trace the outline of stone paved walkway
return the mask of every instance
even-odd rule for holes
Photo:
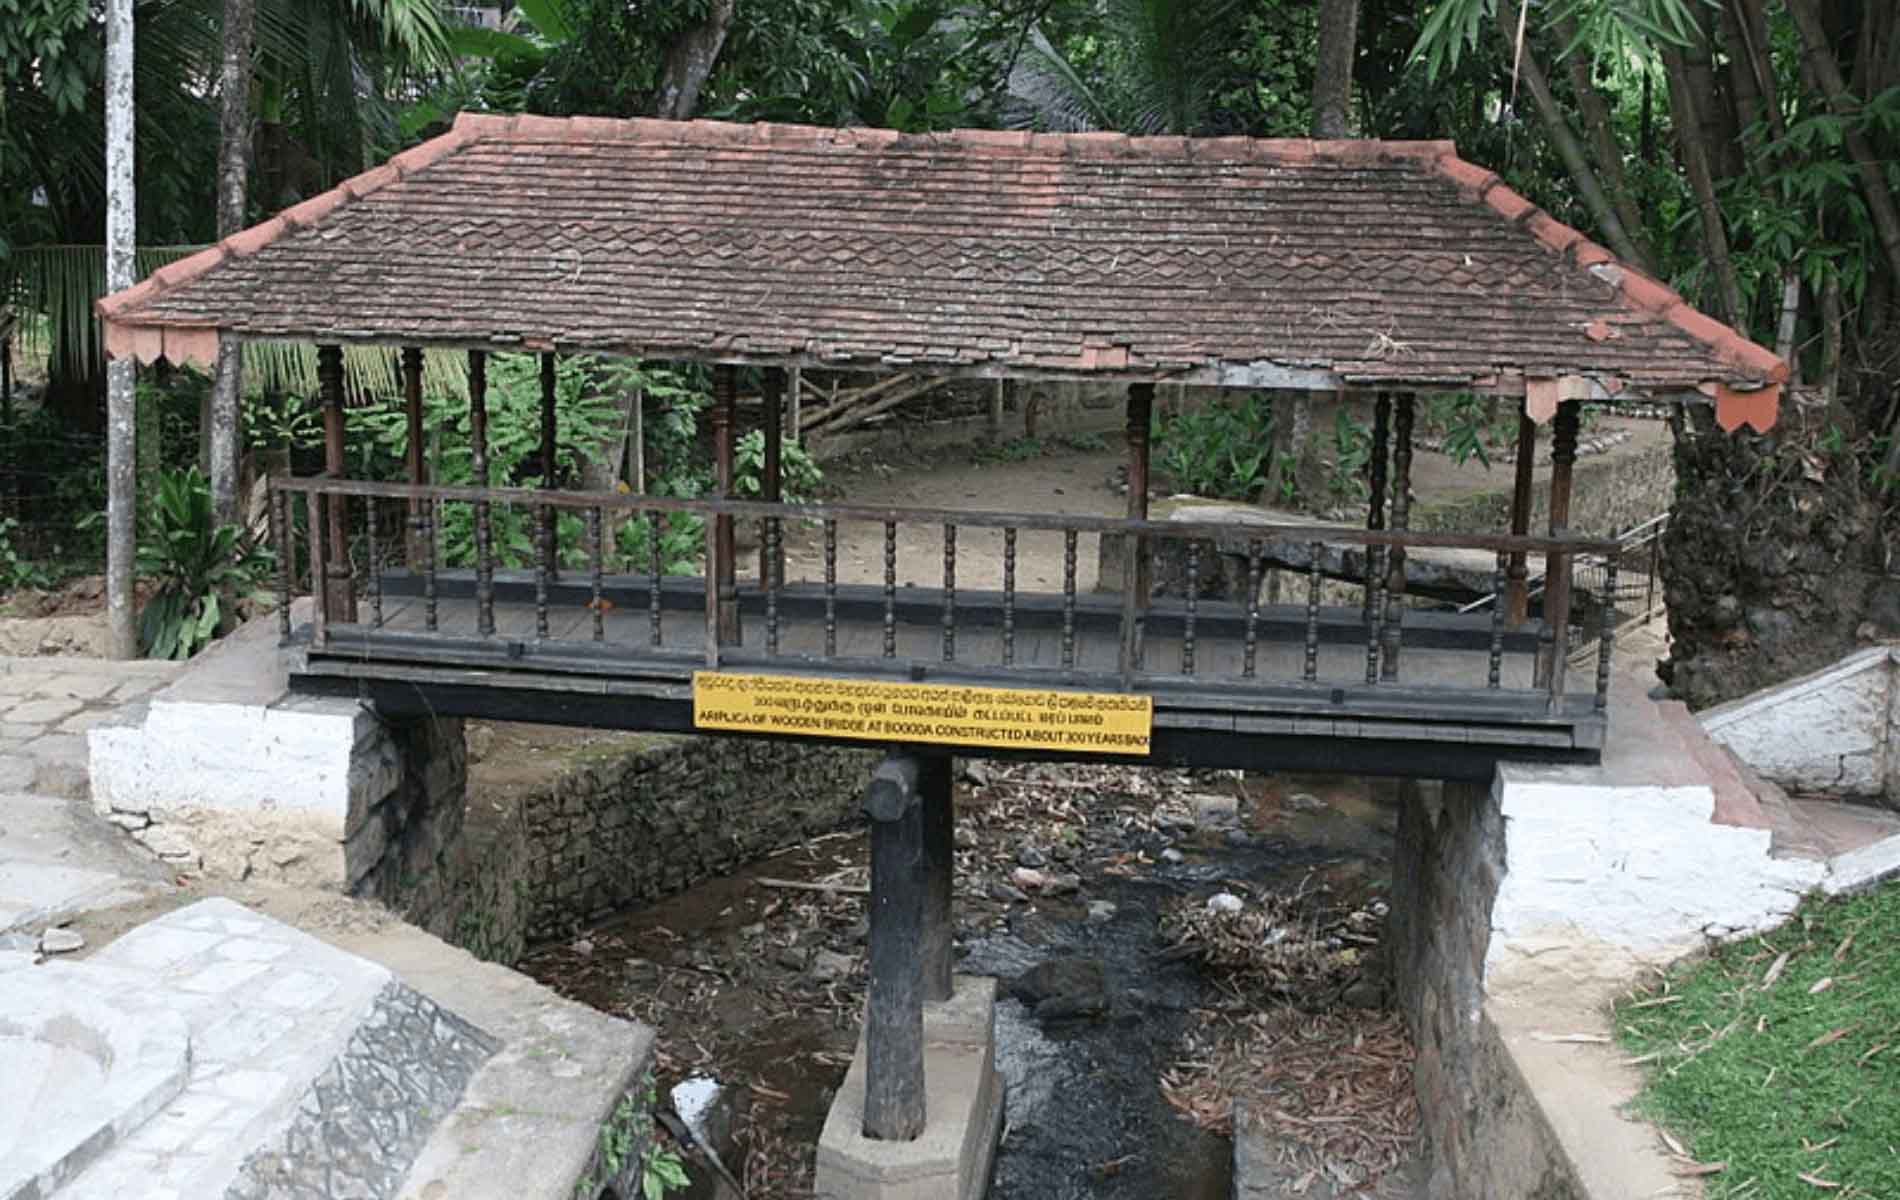
[[[168,885],[165,870],[93,814],[87,802],[87,730],[126,704],[136,704],[176,677],[180,664],[51,658],[0,658],[0,937],[37,934],[42,927],[77,912],[136,899]]]

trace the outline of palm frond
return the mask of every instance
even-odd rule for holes
[[[1116,126],[1105,105],[1066,57],[1050,42],[1039,26],[1031,28],[1028,38],[1009,75],[1005,123],[1016,128],[1036,128],[1054,132],[1088,132]]]
[[[62,373],[78,377],[91,376],[103,355],[99,327],[93,312],[93,301],[106,293],[103,245],[65,245],[16,246],[0,263],[0,304],[13,303],[24,314],[40,314],[43,320],[23,320],[18,336],[21,356],[56,363]],[[243,347],[247,391],[311,395],[317,390],[316,347],[308,342],[254,341]],[[394,350],[372,346],[348,346],[343,356],[350,395],[371,400],[387,400],[401,394]],[[460,398],[467,395],[466,356],[455,352],[429,350],[424,355],[424,389]],[[136,251],[136,271],[139,278],[204,248],[200,246],[144,246]]]

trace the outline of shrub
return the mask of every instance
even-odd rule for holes
[[[192,656],[220,634],[228,600],[255,592],[269,568],[268,558],[245,544],[238,526],[214,524],[209,484],[195,466],[181,471],[164,471],[146,514],[137,551],[139,571],[157,581],[157,587],[140,614],[140,642],[147,656],[180,660]]]
[[[1265,486],[1272,451],[1273,409],[1257,392],[1243,396],[1223,397],[1200,408],[1178,413],[1166,421],[1157,420],[1155,436],[1159,443],[1158,465],[1177,490],[1214,498],[1253,500]]]

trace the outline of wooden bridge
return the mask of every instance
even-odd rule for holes
[[[1202,561],[1235,527],[1133,519],[657,498],[519,489],[434,487],[309,478],[276,480],[280,563],[310,561],[321,578],[325,539],[307,537],[339,520],[363,532],[352,594],[318,588],[311,623],[293,630],[285,602],[283,635],[301,651],[293,676],[300,688],[367,694],[381,709],[660,730],[695,729],[694,681],[718,673],[1146,696],[1152,704],[1151,738],[1137,758],[1154,763],[1355,770],[1463,777],[1487,773],[1497,758],[1592,758],[1602,745],[1613,629],[1607,613],[1596,673],[1568,672],[1544,620],[1508,624],[1506,603],[1474,615],[1412,608],[1388,590],[1387,564],[1410,548],[1458,548],[1495,554],[1499,594],[1508,588],[1512,555],[1543,556],[1561,573],[1579,555],[1613,556],[1613,544],[1568,537],[1431,534],[1298,526],[1248,525],[1247,603],[1204,597]],[[704,519],[709,563],[734,565],[732,523],[755,525],[762,572],[698,577],[607,573],[601,529],[633,519],[657,526],[683,512]],[[434,529],[456,505],[471,509],[479,547],[504,523],[538,531],[531,568],[438,568]],[[1117,594],[1082,592],[1077,582],[1082,547],[1103,535],[1122,535],[1138,546]],[[1353,547],[1382,568],[1361,582],[1359,605],[1322,605],[1320,542]],[[1310,568],[1279,581],[1300,603],[1264,604],[1267,542],[1311,538]],[[1143,598],[1141,568],[1162,541],[1177,543],[1190,576],[1181,596]],[[854,523],[870,526],[883,549],[881,578],[859,580],[839,568],[839,530]],[[1062,590],[1026,590],[1016,584],[1021,548],[1034,538],[1062,546]],[[583,519],[587,561],[577,569],[556,563],[547,533],[560,512]],[[923,571],[899,560],[900,531],[918,525],[941,537],[942,557]],[[791,714],[755,730],[763,736],[827,736],[872,742],[898,738],[799,723]],[[976,753],[1011,753],[950,721],[934,720],[918,736]],[[785,578],[787,535],[813,541],[823,564],[815,578]],[[973,554],[1000,560],[1001,590],[959,588]],[[1085,759],[1131,752],[1026,740],[1014,752]],[[418,569],[383,566],[404,542],[425,546]],[[290,545],[293,506],[304,515],[301,546]]]
[[[1711,405],[1722,428],[1772,426],[1787,365],[1540,211],[1445,143],[1332,142],[860,130],[463,114],[451,131],[99,303],[108,354],[210,364],[222,339],[316,342],[326,444],[322,476],[272,480],[284,639],[296,647],[295,687],[363,696],[382,711],[882,743],[896,747],[865,793],[872,824],[871,978],[860,1094],[837,1098],[818,1159],[821,1193],[867,1179],[934,1123],[938,1145],[987,1145],[1001,1122],[991,1081],[927,1110],[923,1007],[951,998],[952,751],[1486,779],[1499,758],[1590,759],[1603,745],[1613,630],[1606,625],[1594,672],[1568,670],[1574,566],[1615,549],[1569,529],[1571,471],[1583,401],[1637,396]],[[1118,519],[786,504],[779,486],[785,374],[806,369],[1118,383],[1127,387],[1128,509]],[[1365,394],[1373,400],[1366,529],[1208,525],[1147,519],[1149,437],[1156,385]],[[715,498],[687,501],[581,490],[557,443],[556,355],[566,352],[695,363],[711,373]],[[1408,529],[1414,396],[1434,391],[1504,398],[1520,416],[1509,529],[1447,536]],[[343,344],[383,347],[407,417],[406,483],[346,480]],[[540,457],[532,474],[495,480],[487,462],[486,355],[525,351],[541,355]],[[466,352],[472,487],[431,486],[422,405],[424,350]],[[1426,611],[1411,603],[1407,555],[1433,546],[1492,555],[1497,603],[1478,616]],[[676,579],[606,554],[604,526],[646,521],[649,545],[681,513],[704,521],[703,575]],[[762,389],[763,496],[735,497],[736,387],[741,370]],[[1078,556],[1110,535],[1128,547],[1115,595],[1079,588]],[[1062,587],[1020,588],[1016,560],[1030,542],[1061,547]],[[1547,529],[1530,534],[1537,436],[1552,424]],[[868,524],[883,569],[838,561],[840,531]],[[969,1196],[982,1187],[970,1161],[904,1195]],[[761,566],[748,580],[738,568],[739,523],[757,528]],[[1321,561],[1358,562],[1357,594],[1324,585]],[[1304,578],[1262,580],[1291,566],[1267,542],[1306,546]],[[314,615],[293,628],[290,599],[307,563]],[[942,541],[927,563],[899,560],[921,525]],[[581,553],[559,551],[561,517],[584,527]],[[1541,612],[1529,606],[1529,563],[1544,562]],[[788,578],[788,539],[817,544]],[[1157,548],[1182,569],[1158,588]]]

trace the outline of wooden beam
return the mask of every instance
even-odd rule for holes
[[[343,371],[341,346],[323,345],[318,348],[318,382],[322,401],[325,442],[325,474],[333,479],[342,479],[345,469],[345,427]],[[346,501],[343,496],[331,496],[328,502],[328,552],[323,584],[327,600],[329,621],[354,624],[356,615],[347,536]]]
[[[719,513],[714,518],[712,532],[713,563],[711,573],[716,601],[716,633],[718,645],[738,645],[742,637],[736,582],[734,519],[730,513]],[[713,368],[712,430],[716,486],[720,497],[726,499],[735,498],[734,450],[736,410],[736,367],[722,364]]]
[[[910,1142],[922,1133],[926,1120],[922,1010],[925,996],[924,933],[927,887],[920,868],[926,854],[921,782],[926,769],[919,756],[897,751],[886,756],[875,771],[865,794],[864,810],[871,819],[870,982],[866,1008],[866,1090],[862,1132],[870,1139]]]
[[[1514,482],[1510,518],[1510,533],[1519,536],[1528,534],[1532,501],[1538,425],[1520,406]],[[1512,628],[1520,627],[1529,617],[1528,557],[1522,550],[1509,554],[1507,569],[1507,595],[1496,602],[1506,603],[1506,622]]]

